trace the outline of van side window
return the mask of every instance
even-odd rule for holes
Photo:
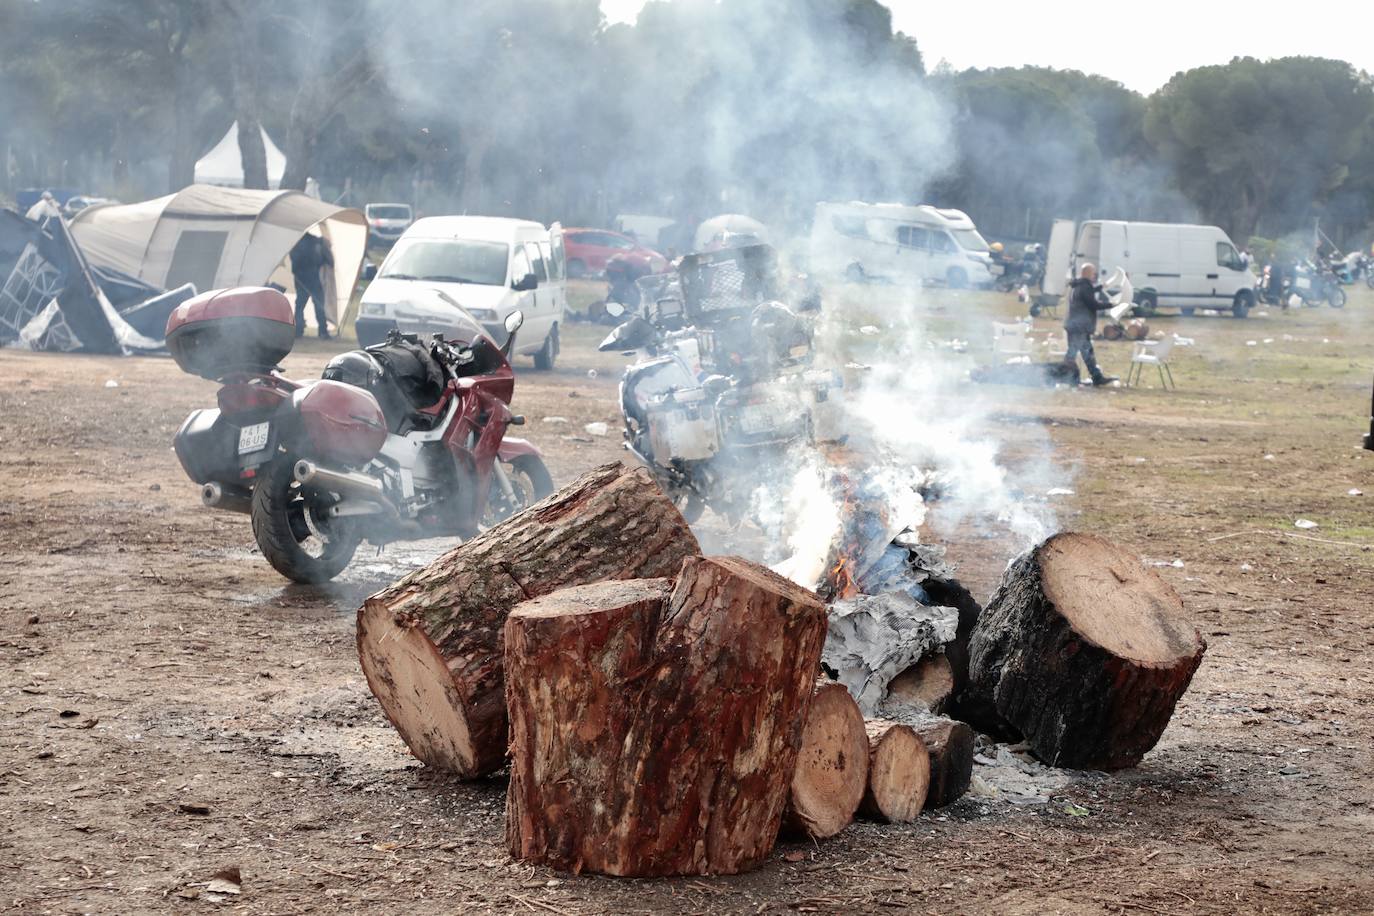
[[[549,279],[545,262],[540,250],[538,243],[527,243],[525,247],[537,279],[542,283]]]
[[[1216,256],[1218,265],[1237,270],[1243,269],[1243,265],[1239,256],[1235,249],[1230,243],[1224,242],[1218,242],[1216,245]]]
[[[925,249],[929,247],[929,232],[924,228],[909,226],[899,226],[897,232],[898,245],[902,247]]]
[[[517,244],[514,248],[511,265],[511,278],[513,282],[517,282],[532,272],[532,265],[523,245]]]

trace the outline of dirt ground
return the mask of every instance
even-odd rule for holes
[[[1156,320],[1197,342],[1176,352],[1177,389],[1017,392],[988,431],[1012,451],[1044,427],[1075,481],[1060,518],[1063,526],[1099,531],[1141,552],[1179,589],[1210,647],[1163,740],[1136,771],[1083,775],[1042,806],[971,797],[902,828],[860,823],[825,844],[784,843],[760,870],[734,878],[646,881],[576,878],[510,862],[503,845],[503,779],[464,784],[429,773],[409,757],[366,689],[353,647],[354,614],[362,598],[445,546],[431,542],[360,557],[338,582],[318,589],[285,584],[254,551],[247,517],[206,512],[169,448],[174,431],[191,408],[213,404],[214,385],[179,374],[172,361],[0,353],[0,909],[21,913],[654,912],[1316,913],[1374,911],[1374,727],[1374,454],[1359,451],[1374,369],[1374,299],[1362,290],[1346,309]],[[615,389],[621,358],[593,350],[604,329],[572,326],[558,371],[542,375],[522,366],[515,402],[560,483],[595,464],[619,458]],[[1015,547],[991,525],[966,525],[949,545],[966,581],[985,597]],[[1011,297],[954,294],[930,307],[932,328],[1014,312]],[[315,376],[331,351],[311,341],[286,362],[290,375]],[[227,866],[241,869],[242,893],[227,895],[208,882]],[[1125,373],[1129,344],[1099,345],[1106,368]],[[593,420],[612,425],[606,438],[583,432]]]

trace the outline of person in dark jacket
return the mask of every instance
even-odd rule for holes
[[[1071,282],[1072,291],[1064,326],[1067,340],[1066,364],[1072,366],[1077,374],[1077,361],[1080,356],[1091,377],[1094,386],[1102,386],[1117,380],[1115,376],[1105,376],[1096,361],[1092,338],[1096,330],[1097,312],[1111,308],[1111,303],[1100,297],[1101,288],[1096,282],[1097,274],[1096,267],[1091,264],[1083,264],[1079,277]]]
[[[316,320],[321,340],[330,338],[321,271],[323,267],[334,263],[329,245],[322,237],[308,231],[290,251],[290,260],[296,291],[295,314],[297,338],[304,335],[305,325],[304,311],[307,298],[313,301]]]

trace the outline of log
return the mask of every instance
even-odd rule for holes
[[[965,723],[942,717],[935,717],[908,723],[920,738],[929,755],[930,783],[926,798],[926,809],[943,807],[956,801],[965,794],[971,782],[975,750],[975,731]]]
[[[497,525],[367,599],[357,617],[357,649],[369,687],[415,757],[430,766],[470,778],[494,772],[505,764],[508,734],[502,670],[502,629],[509,610],[522,601],[571,586],[606,580],[675,576],[684,558],[700,552],[686,521],[645,470],[616,465],[599,467],[539,503]]]
[[[834,602],[830,607],[828,632],[822,656],[824,670],[849,689],[864,715],[872,715],[887,694],[891,680],[898,674],[956,637],[958,614],[956,608],[924,605],[908,594],[892,590],[884,594],[860,595]]]
[[[869,763],[867,784],[859,811],[867,817],[889,823],[906,823],[916,819],[924,807],[930,783],[930,757],[921,739],[909,726],[888,720],[867,719],[865,723],[869,746]]]
[[[1107,770],[1133,766],[1156,744],[1202,658],[1206,643],[1184,613],[1179,595],[1157,573],[1143,567],[1139,558],[1102,538],[1078,533],[1058,533],[1013,562],[974,629],[969,642],[969,692],[1024,738],[1038,758],[1054,766]]]
[[[888,699],[927,710],[936,715],[944,713],[954,691],[954,674],[948,657],[944,654],[934,654],[926,657],[897,675],[888,686]]]
[[[790,831],[815,839],[823,839],[835,835],[851,822],[863,798],[868,779],[869,743],[864,718],[857,703],[844,685],[821,678],[816,685],[802,734],[801,751],[792,777],[786,824]]]
[[[749,561],[731,557],[687,558],[669,595],[664,581],[605,583],[562,591],[519,605],[506,621],[505,651],[512,759],[507,806],[507,842],[514,857],[567,870],[639,877],[738,873],[765,861],[776,842],[800,748],[825,629],[825,607],[814,594]]]

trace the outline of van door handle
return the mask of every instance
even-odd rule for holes
[[[1209,279],[1219,279],[1219,274],[1214,273],[1210,273],[1205,276]]]

